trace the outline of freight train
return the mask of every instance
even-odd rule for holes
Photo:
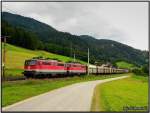
[[[29,59],[31,60],[26,60],[25,63],[24,68],[24,72],[23,72],[24,74],[27,78],[32,77],[37,77],[54,76],[58,75],[62,76],[75,75],[87,74],[88,70],[90,72],[88,73],[95,74],[104,74],[119,73],[123,73],[127,71],[123,69],[108,68],[104,67],[106,68],[101,68],[98,66],[92,67],[78,63],[73,62],[67,63],[60,62],[56,60],[40,59]]]

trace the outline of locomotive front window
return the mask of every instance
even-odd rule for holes
[[[43,65],[51,65],[51,63],[49,62],[43,62]]]
[[[30,61],[25,61],[25,65],[36,65],[37,63],[37,61],[33,60],[28,60]]]

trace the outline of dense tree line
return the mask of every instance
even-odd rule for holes
[[[7,38],[7,42],[11,44],[19,46],[30,49],[34,50],[38,49],[42,49],[44,48],[43,46],[43,42],[39,40],[37,36],[33,33],[26,31],[25,30],[21,28],[13,27],[6,22],[7,21],[2,21],[2,36],[10,36]]]

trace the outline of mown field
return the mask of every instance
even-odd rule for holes
[[[68,85],[75,83],[87,81],[97,80],[109,78],[114,77],[123,76],[127,74],[113,74],[111,75],[96,75],[98,76],[90,75],[88,76],[86,75],[70,77],[63,78],[51,79],[32,79],[16,81],[6,81],[2,83],[2,105],[3,107],[14,103],[25,99],[27,98],[41,94],[45,92],[51,91],[51,90],[55,89]]]
[[[120,62],[116,62],[116,64],[119,68],[123,68],[130,69],[134,67],[135,67],[135,65],[124,61],[118,61]]]
[[[124,111],[128,110],[124,107],[133,107],[131,106],[138,107],[148,107],[148,77],[138,76],[134,74],[133,73],[131,77],[120,80],[113,81],[99,85],[95,88],[94,96],[93,97],[93,101],[91,109],[93,111]],[[142,109],[141,111],[143,111]]]
[[[6,77],[18,77],[22,76],[23,69],[24,65],[24,61],[28,59],[30,59],[34,57],[43,56],[45,58],[50,58],[54,59],[54,58],[63,61],[61,62],[65,62],[73,60],[73,58],[68,57],[56,54],[51,53],[44,51],[35,51],[23,48],[8,44],[6,44],[6,69],[5,73]],[[76,60],[79,61],[81,63],[86,64],[86,62],[80,60]],[[2,43],[2,47],[3,49],[3,45]]]

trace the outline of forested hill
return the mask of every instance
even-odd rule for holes
[[[148,58],[148,52],[146,51],[142,51],[120,43],[115,41],[103,39],[97,39],[93,37],[86,35],[87,34],[80,36],[69,34],[71,33],[63,32],[59,31],[52,27],[44,23],[38,21],[34,19],[6,12],[2,12],[2,35],[8,35],[12,37],[7,39],[9,43],[30,49],[39,49],[44,50],[55,53],[73,57],[74,52],[77,58],[82,60],[87,61],[87,49],[89,46],[90,50],[90,62],[93,63],[96,61],[101,63],[106,62],[115,62],[119,60],[125,60],[125,61],[139,65],[145,64],[147,62]]]

